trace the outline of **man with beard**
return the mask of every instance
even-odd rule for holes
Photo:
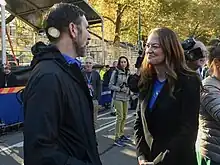
[[[60,3],[53,6],[45,20],[45,29],[47,36],[50,41],[51,45],[46,45],[42,42],[38,43],[32,47],[32,52],[34,56],[32,63],[33,69],[23,96],[24,110],[24,165],[101,165],[97,147],[94,125],[93,124],[93,103],[86,83],[80,69],[80,63],[75,57],[84,56],[86,47],[90,38],[88,30],[88,23],[82,10],[72,4],[64,3]]]

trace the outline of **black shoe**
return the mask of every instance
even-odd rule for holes
[[[118,139],[114,141],[114,145],[118,146],[119,147],[124,147],[125,145],[121,139]]]
[[[111,112],[110,115],[112,116],[116,116],[116,112]]]
[[[120,137],[120,140],[123,142],[127,142],[132,140],[128,137],[123,135]]]

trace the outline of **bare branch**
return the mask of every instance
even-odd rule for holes
[[[194,36],[195,35],[197,30],[199,26],[199,22],[198,22],[195,27],[192,34]]]
[[[114,20],[111,18],[107,16],[104,16],[102,17],[110,21],[115,25],[116,24]]]
[[[129,25],[125,25],[122,29],[121,27],[121,31],[126,31],[130,29],[131,28],[133,24],[127,24]]]
[[[101,41],[102,39],[102,37],[95,33],[90,30],[88,30],[90,34],[91,34],[100,39]],[[108,40],[104,39],[104,42],[110,42]]]
[[[118,16],[119,17],[121,17],[124,12],[124,11],[127,7],[129,5],[125,4],[122,8]]]
[[[201,36],[204,32],[205,31],[202,31],[196,35],[195,38],[197,38]]]

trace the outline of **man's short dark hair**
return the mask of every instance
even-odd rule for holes
[[[44,23],[46,34],[49,40],[52,42],[56,41],[57,39],[48,34],[48,29],[51,27],[53,27],[60,31],[60,33],[65,32],[71,22],[77,25],[79,25],[81,22],[80,16],[81,17],[86,14],[78,7],[70,3],[56,3],[58,4],[54,4],[53,7],[51,7],[49,12],[46,17]]]

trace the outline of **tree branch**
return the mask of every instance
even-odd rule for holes
[[[193,31],[192,36],[195,36],[196,32],[197,28],[198,30],[199,24],[200,23],[197,23]]]
[[[195,38],[197,38],[201,36],[204,32],[205,31],[202,31],[196,35]]]
[[[121,27],[121,31],[126,31],[131,28],[133,24],[132,23],[127,25],[125,25],[122,29]]]
[[[88,30],[90,34],[91,34],[100,39],[101,41],[102,39],[102,37],[95,33],[90,30]],[[104,39],[104,42],[110,42],[108,40]]]
[[[126,3],[122,8],[118,16],[121,17],[121,16],[128,5]]]
[[[107,16],[104,16],[102,17],[110,21],[115,25],[116,24],[114,20],[111,18]]]

